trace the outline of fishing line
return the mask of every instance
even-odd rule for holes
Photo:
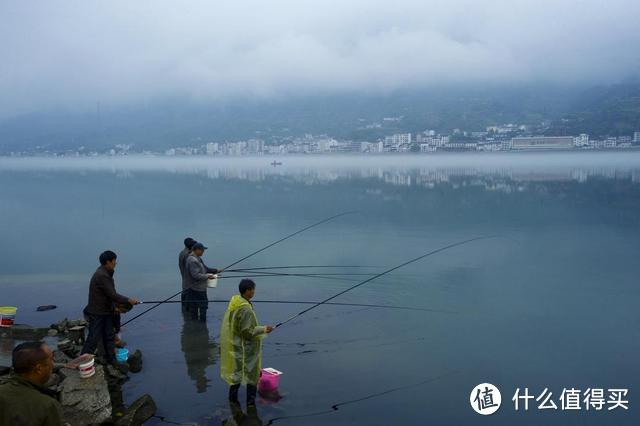
[[[336,306],[362,307],[371,308],[390,309],[405,310],[440,313],[457,314],[460,312],[454,311],[428,308],[391,305],[372,304],[350,303],[330,302],[326,302],[325,305]],[[289,301],[267,300],[252,300],[251,303],[283,304],[291,304],[314,305],[318,304],[320,302],[304,301]],[[144,304],[155,304],[178,303],[183,303],[180,301],[175,301],[144,301],[139,303]],[[229,303],[229,300],[212,300],[208,300],[209,303]],[[195,301],[190,301],[186,300],[185,303],[192,303]]]
[[[331,408],[323,411],[314,412],[306,414],[295,415],[276,417],[268,421],[267,426],[271,425],[277,421],[298,418],[303,418],[316,416],[333,413],[339,410],[339,408],[343,406],[360,402],[395,392],[412,388],[427,384],[447,377],[458,373],[458,371],[454,370],[435,377],[430,378],[417,383],[412,384],[389,389],[384,391],[372,394],[356,399],[342,402],[332,405]]]
[[[462,245],[475,241],[483,239],[495,238],[495,236],[482,236],[451,244],[429,252],[387,270],[367,279],[320,302],[306,309],[284,321],[276,325],[275,329],[285,324],[309,311],[334,299],[339,296],[393,271],[427,257],[454,247]]]
[[[269,248],[292,237],[312,228],[320,225],[337,218],[350,214],[356,213],[356,211],[350,211],[348,212],[344,212],[327,218],[303,228],[276,241],[238,260],[223,268],[223,270],[227,269]],[[123,323],[121,327],[131,322],[147,313],[161,305],[163,303],[158,303]],[[168,301],[181,294],[187,290],[182,290],[162,301],[164,302]]]
[[[350,212],[345,212],[335,215],[313,224],[306,227],[285,237],[270,244],[242,258],[223,268],[225,270],[265,250],[275,245],[288,239],[305,231],[319,225],[327,222],[334,219],[347,215],[356,213],[356,211],[348,211]]]
[[[234,269],[226,270],[231,272],[248,271],[264,270],[281,269],[292,269],[315,268],[383,268],[379,266],[371,266],[349,265],[300,265],[296,266],[280,266],[258,267],[238,269]]]
[[[218,277],[218,279],[243,278],[268,277],[299,277],[318,278],[331,279],[343,281],[353,281],[357,282],[360,280],[354,279],[340,278],[335,276],[359,276],[361,275],[370,276],[373,274],[347,274],[349,273],[341,274],[326,274],[318,273],[314,274],[290,273],[278,273],[265,272],[261,273],[255,273],[251,274],[223,276]]]

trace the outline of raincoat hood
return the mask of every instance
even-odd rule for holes
[[[230,299],[227,310],[230,312],[234,312],[235,311],[243,306],[248,306],[252,308],[252,304],[240,295],[235,295]]]

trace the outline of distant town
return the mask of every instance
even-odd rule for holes
[[[466,152],[473,151],[489,152],[510,151],[575,150],[631,149],[640,147],[640,131],[636,131],[633,135],[605,137],[592,137],[585,133],[574,136],[555,136],[541,135],[546,128],[545,122],[537,126],[514,124],[506,124],[487,127],[484,131],[470,131],[454,129],[446,134],[431,130],[415,133],[394,133],[374,141],[361,141],[339,140],[328,135],[320,135],[306,134],[302,136],[282,138],[268,141],[258,138],[236,141],[207,141],[200,138],[199,143],[173,147],[162,151],[140,150],[129,144],[116,144],[112,147],[101,151],[91,150],[81,146],[76,149],[57,151],[44,146],[22,152],[10,152],[8,156],[27,156],[32,155],[57,156],[111,156],[137,154],[163,156],[256,156],[267,155],[272,156],[314,154],[337,154],[341,153],[360,154],[404,153]],[[383,123],[366,124],[366,128],[381,128],[386,121],[400,121],[403,117],[389,117],[383,119]]]

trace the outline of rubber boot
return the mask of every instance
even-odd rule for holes
[[[255,406],[255,401],[257,392],[257,388],[255,385],[247,384],[247,406],[251,406],[251,405]]]
[[[240,384],[238,384],[230,386],[229,391],[229,401],[235,403],[239,404],[238,395]]]

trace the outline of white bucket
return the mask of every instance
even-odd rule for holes
[[[95,373],[95,369],[94,360],[92,357],[88,362],[81,364],[78,366],[79,372],[81,378],[88,378],[92,377]]]
[[[217,286],[218,276],[216,275],[215,274],[213,279],[208,279],[207,282],[207,287],[210,288],[216,288]]]

